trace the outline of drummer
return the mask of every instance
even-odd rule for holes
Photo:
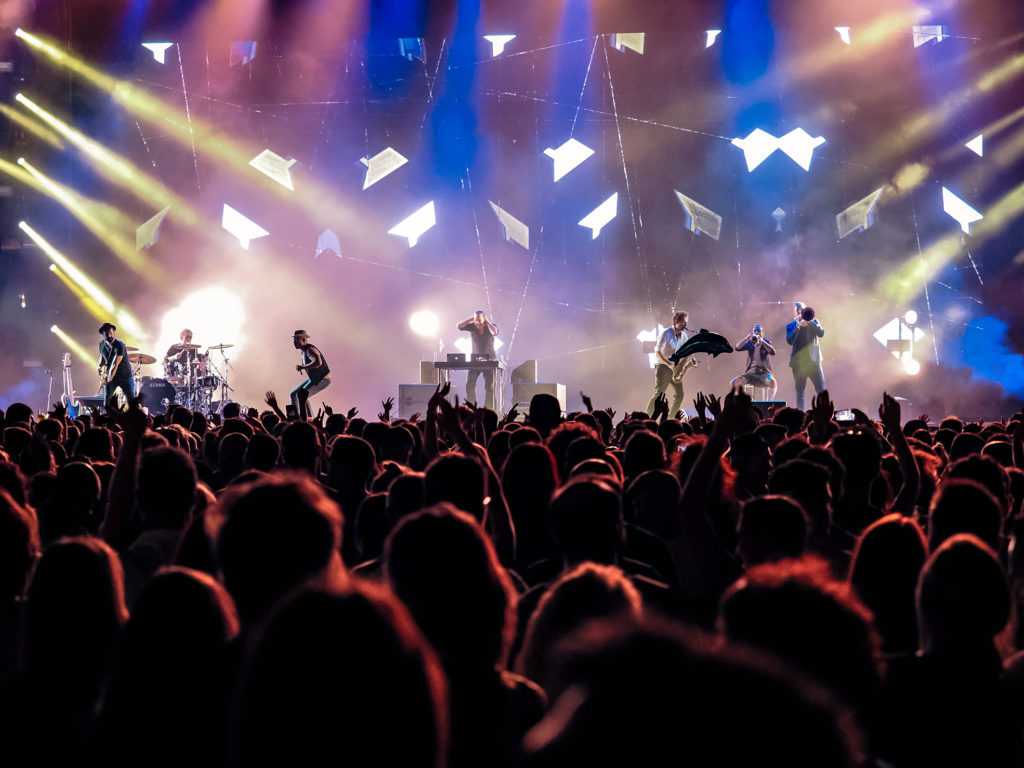
[[[174,375],[173,371],[176,369],[182,373],[177,375],[186,375],[190,364],[200,359],[198,352],[200,346],[192,343],[193,333],[190,329],[186,328],[179,333],[180,343],[171,345],[168,349],[163,362],[167,375]]]

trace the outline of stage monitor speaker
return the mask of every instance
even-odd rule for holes
[[[536,394],[548,394],[556,397],[560,405],[561,410],[566,410],[566,390],[564,384],[556,383],[512,383],[513,402],[518,403],[521,411],[527,411],[531,400]]]
[[[419,376],[420,380],[419,384],[431,384],[436,386],[438,382],[438,370],[434,365],[433,361],[420,361],[420,372]]]
[[[538,380],[537,364],[537,360],[527,360],[511,370],[509,377],[510,383],[515,384],[519,383],[536,384]]]
[[[763,412],[772,409],[780,409],[787,406],[787,401],[753,401],[753,405],[759,407]]]
[[[414,413],[418,413],[425,417],[428,403],[436,390],[436,384],[399,384],[398,411],[396,415],[400,418],[410,418]]]

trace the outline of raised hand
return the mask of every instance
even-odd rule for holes
[[[408,420],[409,422],[416,423],[419,419],[422,413],[418,412],[414,412],[409,418]]]
[[[892,434],[901,430],[901,407],[899,402],[887,393],[883,393],[883,398],[879,408],[879,416],[887,433]]]
[[[381,402],[383,410],[378,413],[378,419],[383,422],[386,422],[390,421],[390,415],[394,402],[394,397],[390,395],[387,399]]]
[[[719,397],[712,395],[707,397],[707,410],[713,415],[716,420],[722,415],[722,402]]]
[[[831,420],[834,414],[834,404],[830,399],[828,390],[824,390],[820,393],[815,395],[812,401],[811,415],[813,421],[819,424],[825,424]]]
[[[617,412],[614,410],[609,406],[604,409],[606,413],[608,413],[610,417],[613,420],[613,422]]]
[[[668,414],[668,400],[665,394],[661,393],[656,400],[652,414],[652,418],[656,420],[663,421]]]
[[[334,412],[332,407],[322,401],[322,406],[324,411],[328,417],[333,415]]]
[[[698,392],[697,396],[693,402],[694,407],[698,415],[701,419],[705,418],[708,406],[708,401],[703,392]]]
[[[588,412],[594,411],[592,402],[589,396],[587,396],[581,389],[579,393],[585,407]]]
[[[273,409],[275,409],[279,406],[274,391],[268,390],[265,394],[265,403]]]
[[[517,417],[519,413],[517,409],[518,403],[514,403],[506,414],[502,420],[502,424],[507,424],[513,422]]]
[[[354,418],[358,413],[358,407],[352,407],[347,411],[346,418],[350,419]]]

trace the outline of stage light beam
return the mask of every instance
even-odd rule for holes
[[[409,319],[409,325],[412,331],[421,337],[432,338],[437,336],[440,326],[440,321],[438,316],[435,312],[428,310],[420,310],[413,313]]]

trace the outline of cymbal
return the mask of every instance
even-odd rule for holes
[[[181,343],[172,345],[172,349],[175,349],[183,351],[190,350],[197,350],[201,348],[201,345],[195,344],[179,344]]]
[[[221,350],[229,348],[236,346],[233,344],[219,344],[208,347],[209,350]]]
[[[128,360],[134,364],[145,365],[156,363],[157,359],[153,356],[148,354],[136,352],[128,355]]]
[[[126,346],[125,349],[129,352],[137,352],[139,348],[131,346]]]

